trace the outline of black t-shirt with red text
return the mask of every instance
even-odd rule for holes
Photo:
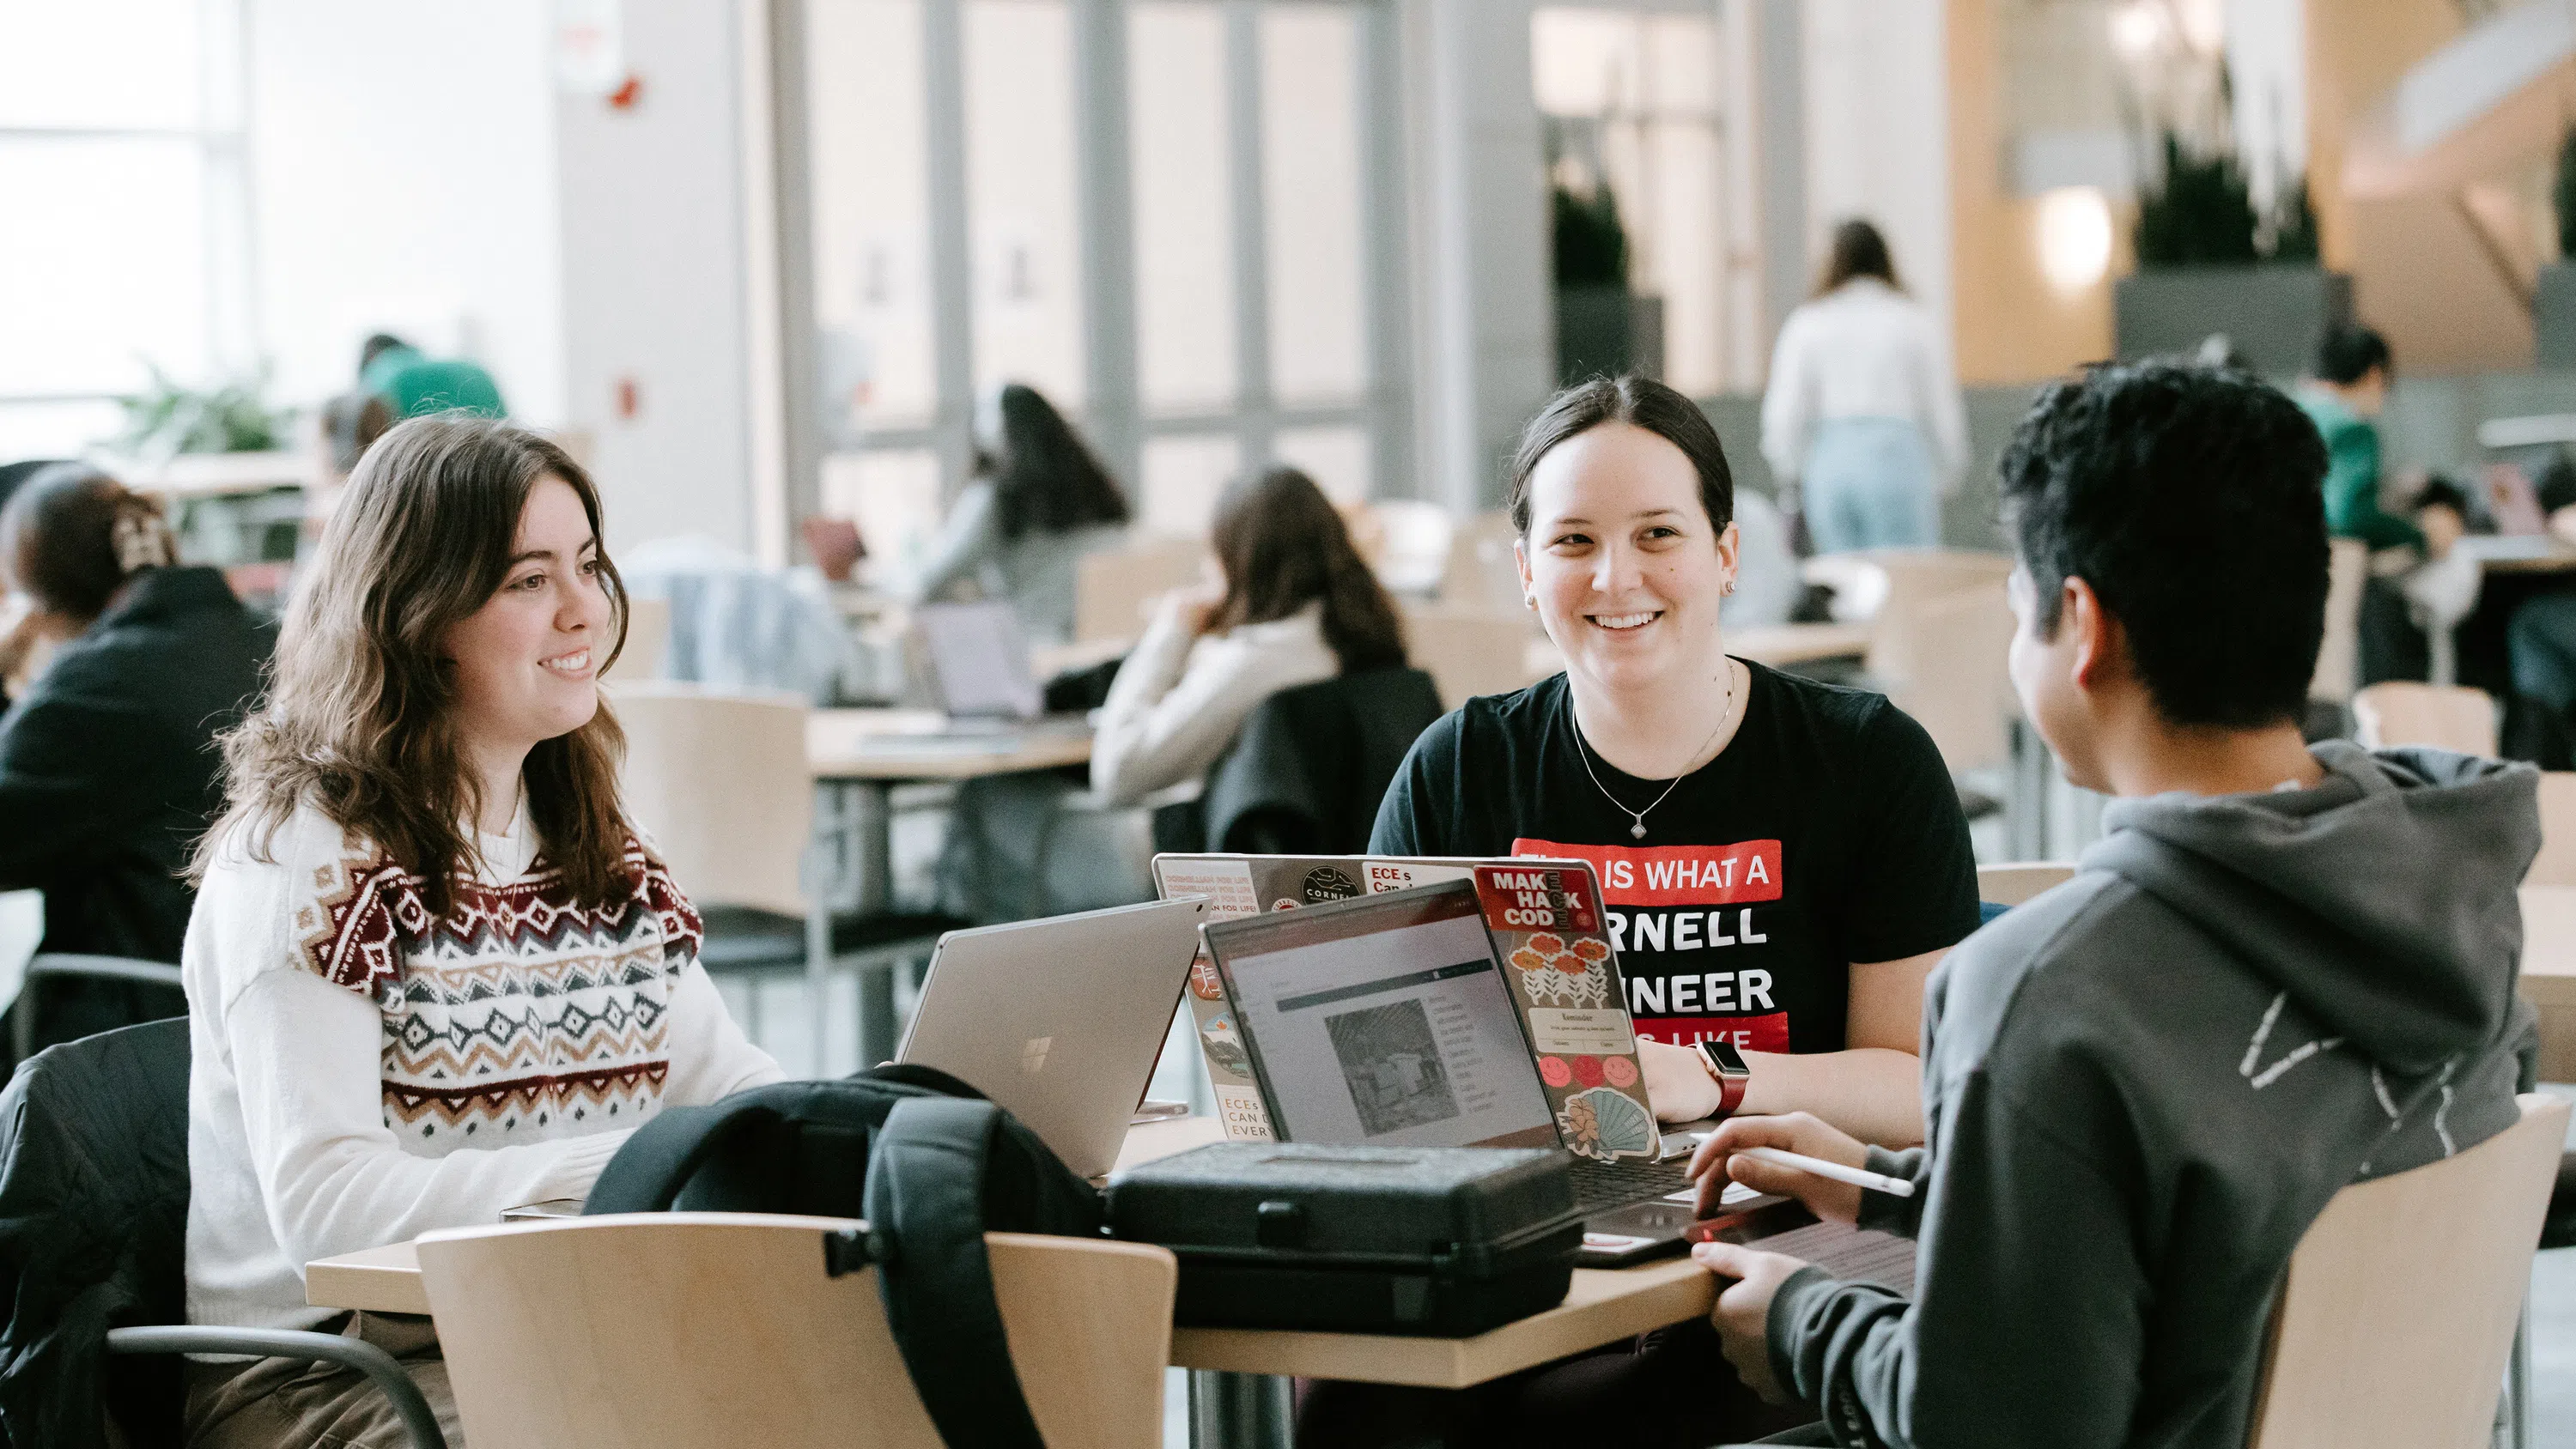
[[[1438,721],[1417,741],[1381,805],[1370,853],[1409,856],[1550,856],[1589,859],[1601,876],[1607,917],[1639,1034],[1679,1045],[1721,1035],[1749,1050],[1815,1052],[1845,1048],[1850,964],[1901,959],[1954,945],[1980,923],[1973,857],[1954,783],[1922,727],[1878,694],[1821,684],[1752,664],[1743,720],[1727,748],[1646,813],[1644,839],[1631,836],[1632,818],[1603,795],[1642,808],[1671,783],[1626,775],[1578,743],[1568,682],[1562,674],[1513,694],[1476,698]]]

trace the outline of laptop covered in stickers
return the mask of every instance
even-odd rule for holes
[[[1389,1147],[1557,1147],[1572,1157],[1575,1192],[1587,1219],[1582,1261],[1605,1266],[1673,1250],[1692,1221],[1685,1142],[1666,1143],[1647,1098],[1614,953],[1603,932],[1598,881],[1584,861],[1451,861],[1204,856],[1159,858],[1158,875],[1167,891],[1201,891],[1212,874],[1270,890],[1205,927],[1205,973],[1216,992],[1201,1029],[1211,1062],[1250,1085],[1264,1135],[1283,1141]],[[1228,1112],[1235,1130],[1248,1114]]]

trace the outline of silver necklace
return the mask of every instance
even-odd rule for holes
[[[1648,833],[1644,821],[1645,816],[1662,803],[1691,771],[1686,770],[1669,781],[1664,791],[1643,809],[1631,810],[1603,785],[1591,764],[1588,748],[1578,719],[1574,725],[1578,747],[1578,755],[1597,790],[1619,810],[1632,816],[1631,838],[1642,840]],[[1733,668],[1730,660],[1725,667],[1727,691],[1717,724],[1690,758],[1695,759],[1712,744],[1731,716],[1733,692]]]

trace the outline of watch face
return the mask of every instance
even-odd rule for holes
[[[1749,1075],[1749,1066],[1737,1046],[1731,1042],[1713,1039],[1703,1039],[1698,1045],[1700,1050],[1718,1072],[1725,1075]]]

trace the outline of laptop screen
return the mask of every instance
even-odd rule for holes
[[[1043,710],[1042,691],[1032,673],[1027,642],[1011,605],[1001,602],[925,605],[914,612],[933,690],[944,713],[959,717],[1035,718]]]
[[[1209,924],[1209,948],[1235,1002],[1239,1030],[1272,1105],[1276,1133],[1284,1141],[1401,1146],[1556,1146],[1557,1132],[1470,883],[1456,883]]]

